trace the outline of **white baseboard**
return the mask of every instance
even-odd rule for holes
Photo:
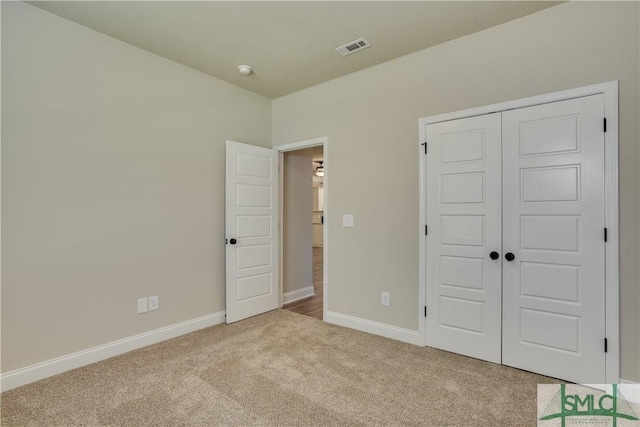
[[[287,304],[304,298],[310,297],[315,295],[314,288],[312,285],[307,287],[303,288],[285,293],[283,295],[283,304]]]
[[[22,368],[5,373],[0,376],[0,391],[6,391],[77,368],[84,366],[140,348],[225,322],[225,311],[222,311],[186,321],[101,345]]]
[[[619,385],[619,390],[627,401],[628,401],[640,404],[640,383],[636,383],[634,382],[621,379]]]
[[[418,331],[410,330],[389,325],[343,314],[327,311],[324,316],[323,320],[329,323],[354,329],[373,334],[397,340],[416,345],[424,345]]]

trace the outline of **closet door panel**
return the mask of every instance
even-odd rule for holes
[[[503,364],[579,383],[605,383],[604,340],[605,336],[604,217],[604,133],[602,127],[604,112],[604,100],[602,94],[504,112],[502,117],[503,155],[503,251],[515,255],[512,261],[503,260]]]
[[[501,175],[500,171],[501,120],[499,113],[429,125],[426,130],[428,143],[427,166],[427,262],[427,306],[426,345],[498,363],[501,361],[501,272],[500,259],[494,260],[489,257],[492,251],[501,252]]]

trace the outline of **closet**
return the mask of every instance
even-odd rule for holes
[[[426,298],[428,309],[425,326],[426,345],[578,383],[605,383],[605,249],[605,96],[597,94],[472,117],[426,124],[424,130],[428,147],[424,168],[426,213],[425,260]]]

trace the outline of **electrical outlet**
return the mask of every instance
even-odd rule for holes
[[[153,296],[149,297],[149,311],[159,310],[159,297],[157,296]]]
[[[389,306],[390,304],[390,294],[387,292],[382,292],[381,295],[381,304],[384,306]]]
[[[137,312],[138,314],[143,313],[148,311],[148,298],[139,298],[137,301]]]

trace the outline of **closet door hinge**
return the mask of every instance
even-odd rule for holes
[[[425,225],[425,235],[428,235],[428,227],[429,226]]]
[[[424,306],[424,317],[427,317],[427,306]]]
[[[604,228],[604,241],[607,242],[608,240],[608,232],[607,228]]]
[[[603,129],[606,134],[607,131],[607,121],[606,117],[604,118],[603,119]]]
[[[604,351],[605,353],[608,352],[608,342],[607,338],[604,338]]]
[[[425,143],[420,144],[424,146],[424,152],[426,155],[428,150],[427,146],[427,142],[423,142]]]

